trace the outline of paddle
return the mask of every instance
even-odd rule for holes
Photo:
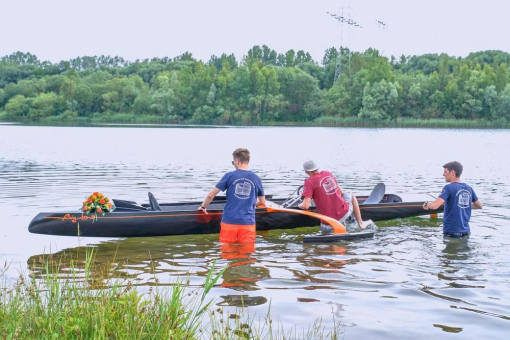
[[[333,234],[344,234],[347,232],[345,227],[343,224],[336,220],[327,216],[321,214],[308,211],[304,210],[290,209],[285,208],[273,202],[266,200],[266,208],[268,212],[283,212],[299,214],[308,216],[319,219],[329,224],[333,229]]]

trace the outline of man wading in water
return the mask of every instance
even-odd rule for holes
[[[425,202],[423,206],[425,210],[431,209],[434,210],[438,208],[444,203],[445,205],[443,219],[443,232],[444,236],[449,237],[458,238],[470,235],[469,221],[471,216],[472,209],[482,209],[482,205],[474,191],[470,186],[460,181],[460,177],[464,168],[458,161],[454,161],[443,165],[444,171],[443,176],[448,184],[444,186],[442,192],[436,200],[432,202]]]
[[[243,148],[238,148],[233,153],[233,159],[232,164],[237,170],[226,173],[216,186],[206,197],[198,210],[202,211],[207,214],[206,208],[220,191],[227,191],[226,195],[227,201],[223,211],[219,241],[227,243],[254,243],[256,234],[255,215],[255,205],[266,205],[263,188],[260,178],[254,173],[247,168],[250,160],[250,154],[248,150]]]

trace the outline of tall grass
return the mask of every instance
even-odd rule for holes
[[[6,339],[57,339],[62,338],[85,339],[195,339],[200,332],[201,320],[208,310],[212,301],[206,301],[206,295],[215,284],[223,272],[213,275],[214,265],[207,276],[201,292],[187,293],[181,281],[177,281],[170,289],[161,290],[152,286],[146,294],[139,293],[130,281],[108,279],[104,281],[91,277],[90,267],[93,262],[93,256],[91,251],[87,256],[83,272],[71,263],[71,275],[66,278],[60,278],[59,265],[47,260],[42,279],[20,277],[14,286],[0,288],[0,334]]]
[[[356,117],[325,116],[312,121],[292,122],[259,122],[248,125],[259,126],[302,126],[319,127],[323,126],[328,127],[369,127],[382,128],[386,127],[409,128],[467,128],[506,129],[510,128],[510,123],[506,119],[502,119],[491,121],[482,119],[478,120],[460,119],[430,119],[404,118],[400,117],[393,120],[377,121],[372,121]],[[28,124],[43,125],[63,125],[67,126],[105,124],[152,124],[156,125],[163,124],[188,125],[193,123],[184,121],[177,122],[171,118],[166,118],[161,116],[149,115],[141,115],[114,113],[114,114],[106,113],[104,114],[96,114],[91,117],[69,117],[65,118],[58,116],[54,116],[43,118],[37,120],[31,119],[19,119],[14,121]],[[8,119],[5,113],[0,113],[0,121],[13,121]],[[229,125],[238,126],[244,125],[239,123]],[[205,126],[212,124],[201,124]]]
[[[319,126],[344,127],[387,127],[410,128],[487,128],[491,129],[504,128],[510,128],[510,124],[505,120],[498,120],[494,121],[480,120],[456,119],[427,119],[405,118],[398,118],[394,120],[382,121],[371,121],[355,117],[320,117],[314,121],[314,125]]]
[[[278,321],[273,322],[269,311],[265,318],[257,320],[247,314],[244,308],[237,309],[233,314],[225,309],[212,307],[212,301],[206,297],[227,268],[220,270],[215,274],[215,264],[212,265],[201,288],[193,290],[187,289],[182,280],[178,280],[170,287],[156,284],[150,287],[148,293],[141,293],[136,290],[132,281],[111,278],[112,265],[101,275],[90,269],[94,262],[94,255],[92,251],[86,254],[85,262],[78,264],[71,261],[66,269],[61,268],[62,263],[48,257],[38,275],[32,275],[27,278],[22,274],[14,285],[9,286],[4,282],[0,287],[0,339],[200,339],[337,339],[340,335],[338,322],[334,322],[333,330],[326,332],[320,318],[303,331],[296,328],[285,330]],[[0,272],[0,279],[7,268],[7,262]]]

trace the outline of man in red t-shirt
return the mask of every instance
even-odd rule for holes
[[[303,163],[304,169],[309,178],[305,180],[302,196],[305,201],[298,207],[304,210],[308,210],[312,199],[313,199],[317,208],[319,213],[335,219],[344,224],[347,219],[353,214],[361,230],[366,228],[366,224],[362,220],[357,198],[349,192],[343,192],[332,173],[327,171],[320,171],[314,160],[310,160]],[[321,221],[321,233],[328,234],[333,232],[331,226]]]

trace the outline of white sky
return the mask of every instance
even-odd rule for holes
[[[369,47],[378,48],[385,56],[416,55],[445,52],[454,56],[465,56],[472,52],[492,49],[510,52],[509,24],[510,0],[421,0],[228,0],[0,0],[0,57],[18,51],[34,53],[41,59],[56,62],[82,56],[102,55],[121,56],[129,60],[168,56],[172,58],[188,50],[197,58],[206,61],[213,55],[234,53],[238,60],[253,46],[265,44],[281,54],[290,49],[308,51],[317,61],[321,60],[326,48],[340,45],[340,40],[354,51],[363,51]],[[348,25],[342,25],[326,12],[340,13],[343,6],[345,15],[364,26],[349,33]],[[377,27],[376,18],[387,24],[387,30]]]

